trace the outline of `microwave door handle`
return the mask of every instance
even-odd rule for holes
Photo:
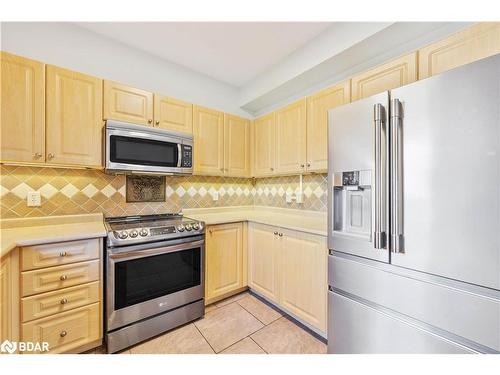
[[[178,159],[177,168],[180,168],[182,164],[182,157],[183,159],[182,152],[182,147],[180,143],[177,143],[178,153]]]
[[[403,168],[402,161],[402,135],[401,131],[403,115],[401,102],[397,99],[393,99],[391,109],[391,158],[390,162],[391,176],[391,242],[391,252],[396,253],[404,253],[403,211],[403,189],[402,172]]]
[[[386,247],[386,210],[385,193],[386,189],[385,178],[386,171],[382,149],[382,128],[385,124],[386,114],[385,107],[381,104],[375,104],[374,109],[375,153],[375,219],[374,242],[374,249],[385,249]]]

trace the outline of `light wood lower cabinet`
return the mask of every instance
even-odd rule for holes
[[[208,226],[206,232],[206,283],[205,287],[206,291],[206,300],[207,304],[211,303],[232,293],[240,290],[247,285],[246,274],[247,269],[246,254],[246,240],[245,223],[240,222],[227,224]]]
[[[500,53],[500,22],[483,22],[475,25],[462,31],[456,33],[444,39],[423,48],[418,51],[419,55],[419,61],[418,65],[419,73],[419,79],[423,79],[472,62],[495,54]]]
[[[19,249],[14,249],[0,259],[0,343],[6,340],[15,341],[19,341],[19,255]]]
[[[268,299],[290,314],[315,328],[321,332],[326,334],[327,294],[327,245],[325,237],[261,224],[250,223],[248,235],[249,239],[249,287]]]
[[[100,303],[95,303],[90,305],[44,318],[33,321],[22,325],[22,333],[21,337],[22,341],[41,342],[48,342],[50,351],[43,353],[48,353],[52,354],[71,351],[71,350],[94,342],[102,337],[100,319],[101,321],[101,310]]]

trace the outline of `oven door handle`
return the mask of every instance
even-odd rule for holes
[[[178,153],[178,160],[177,167],[180,168],[182,164],[182,148],[180,143],[177,143]]]
[[[130,252],[109,253],[109,258],[115,260],[121,261],[128,260],[150,256],[164,254],[179,251],[191,249],[197,247],[203,246],[205,241],[203,240],[199,240],[197,241],[189,242],[177,245],[165,246],[150,249],[129,251]]]

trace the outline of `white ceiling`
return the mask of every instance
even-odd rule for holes
[[[327,22],[239,22],[235,23],[213,22],[99,22],[86,22],[78,25],[92,31],[133,47],[186,67],[237,87],[241,87],[282,60],[334,24]]]

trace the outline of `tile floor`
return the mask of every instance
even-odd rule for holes
[[[183,326],[135,346],[120,353],[127,354],[267,354],[321,354],[326,353],[326,344],[276,310],[249,293],[245,292],[206,307],[206,312],[204,318]]]

